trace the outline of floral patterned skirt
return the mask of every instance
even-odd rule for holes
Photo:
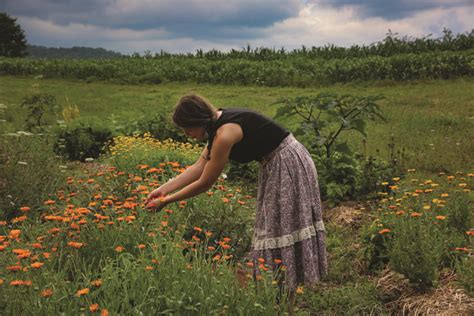
[[[317,175],[313,160],[307,150],[290,133],[276,149],[261,161],[258,188],[256,221],[252,243],[252,253],[257,275],[260,268],[269,268],[277,269],[283,266],[286,284],[291,290],[300,285],[313,283],[319,281],[327,272],[327,258],[325,242],[325,234]]]

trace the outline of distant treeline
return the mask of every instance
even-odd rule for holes
[[[49,47],[33,45],[27,45],[27,53],[29,57],[36,58],[64,58],[83,59],[106,58],[113,58],[122,57],[122,54],[102,48],[79,47],[65,48],[61,48]]]

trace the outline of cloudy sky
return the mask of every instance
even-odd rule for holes
[[[208,50],[215,49],[224,51],[244,48],[248,43],[252,47],[299,48],[303,45],[310,47],[331,44],[342,46],[369,44],[381,40],[389,30],[404,36],[419,37],[431,34],[434,38],[441,36],[443,28],[448,28],[456,34],[471,31],[474,27],[474,0],[259,0],[0,0],[0,10],[14,16],[25,32],[30,44],[58,47],[84,46],[91,47],[101,47],[127,54],[146,51],[157,52],[161,50],[169,52],[194,52],[198,49]]]

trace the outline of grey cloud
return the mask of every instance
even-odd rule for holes
[[[394,20],[409,17],[421,11],[439,8],[449,8],[467,6],[474,6],[474,2],[471,0],[401,0],[395,1],[373,0],[311,0],[308,2],[338,8],[348,6],[354,7],[362,17],[382,17],[389,20]]]
[[[256,29],[266,27],[290,17],[296,16],[304,4],[302,0],[279,1],[263,0],[258,1],[250,0],[229,0],[225,1],[205,0],[143,0],[139,1],[117,0],[84,0],[80,1],[68,0],[61,1],[55,0],[36,0],[33,6],[30,0],[0,0],[0,9],[14,16],[34,17],[50,21],[60,25],[67,25],[71,23],[80,23],[112,28],[127,28],[135,30],[143,30],[155,28],[164,28],[175,36],[188,36],[199,39],[224,37],[231,33],[235,36],[247,37],[251,35]],[[253,32],[247,32],[250,28]]]

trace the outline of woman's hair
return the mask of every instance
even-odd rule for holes
[[[172,118],[175,124],[182,128],[203,127],[208,126],[216,115],[217,111],[211,103],[204,98],[198,95],[192,94],[182,96],[176,105]]]

